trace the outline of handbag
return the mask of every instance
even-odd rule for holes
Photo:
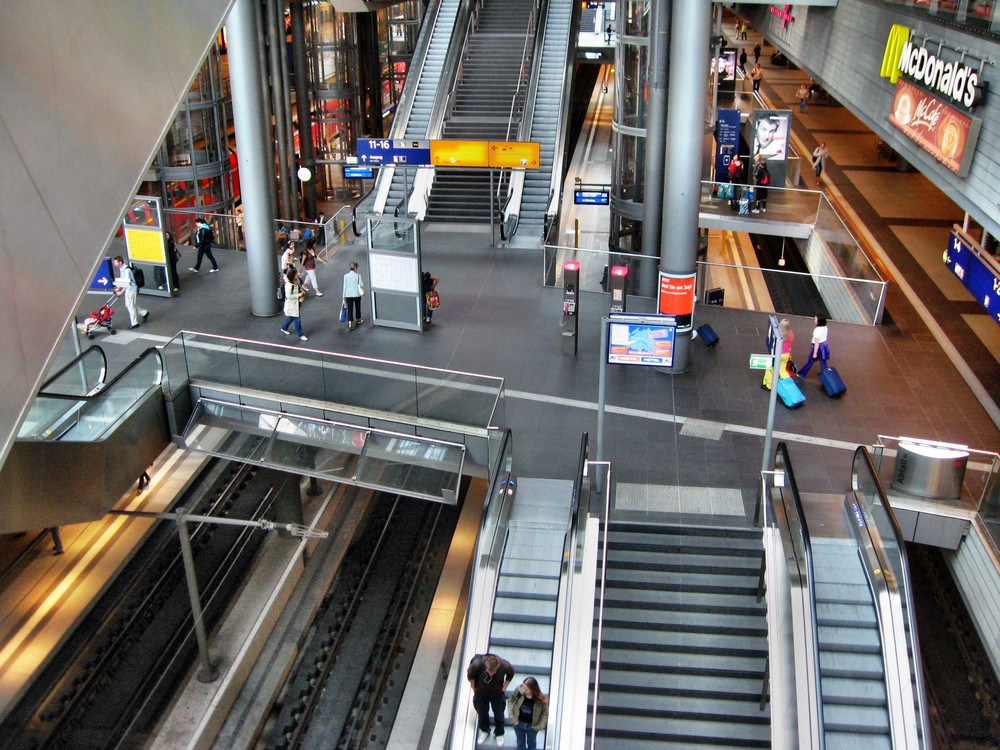
[[[428,310],[434,310],[440,307],[440,298],[439,293],[435,290],[431,290],[426,293],[426,299]]]
[[[339,319],[340,323],[346,323],[348,320],[348,313],[347,309],[346,302],[344,302],[341,307]]]

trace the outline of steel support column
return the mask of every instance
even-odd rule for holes
[[[664,199],[661,207],[663,219],[660,241],[660,267],[665,272],[675,276],[695,273],[699,236],[698,225],[703,151],[702,144],[705,133],[705,109],[708,91],[708,63],[712,5],[702,0],[673,0],[672,7],[669,64],[668,103],[664,173]],[[673,365],[666,371],[673,373],[684,373],[689,367],[691,337],[680,334],[675,341]]]
[[[269,180],[270,138],[258,94],[262,84],[259,77],[257,24],[253,0],[236,0],[227,21],[229,67],[244,219],[244,231],[247,250],[251,313],[260,316],[273,316],[279,312],[279,303],[275,294],[274,221]]]

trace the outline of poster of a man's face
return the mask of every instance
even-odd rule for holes
[[[754,114],[754,133],[753,156],[761,155],[764,159],[785,159],[787,155],[787,142],[791,112],[787,111],[757,110]]]

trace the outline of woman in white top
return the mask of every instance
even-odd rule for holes
[[[818,314],[815,318],[816,326],[813,332],[808,359],[803,367],[798,370],[798,377],[804,379],[815,361],[819,361],[821,371],[827,369],[827,361],[830,356],[827,321],[826,317]]]
[[[300,317],[300,304],[305,295],[301,289],[297,273],[293,266],[285,271],[284,292],[284,300],[283,311],[286,317],[281,329],[283,334],[290,335],[289,327],[294,323],[297,334],[300,340],[305,341],[309,340],[303,333]]]
[[[343,305],[347,307],[349,331],[355,329],[355,318],[358,326],[365,322],[361,318],[361,298],[364,293],[364,285],[361,277],[357,272],[358,264],[355,260],[349,263],[349,271],[344,275],[343,286]]]

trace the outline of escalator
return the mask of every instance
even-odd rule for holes
[[[113,379],[107,381],[107,361],[102,350],[97,346],[87,349],[44,383],[31,405],[9,455],[0,472],[0,534],[95,520],[103,516],[170,442],[170,437],[161,389],[164,367],[160,352],[154,348],[148,349]]]
[[[852,490],[844,497],[800,494],[785,444],[778,444],[774,473],[762,484],[769,627],[773,736],[803,747],[857,750],[867,748],[924,748],[929,746],[928,716],[925,706],[917,632],[910,600],[909,574],[903,537],[865,447],[857,448],[852,467]]]

